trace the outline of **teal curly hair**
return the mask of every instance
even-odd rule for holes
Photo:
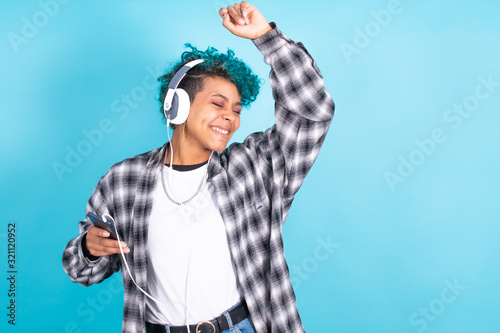
[[[197,93],[203,90],[204,77],[221,77],[226,79],[235,84],[241,96],[241,102],[242,106],[247,107],[255,100],[259,92],[261,81],[246,64],[235,56],[233,51],[228,49],[227,54],[219,53],[218,50],[212,47],[208,47],[206,51],[200,51],[189,43],[184,45],[191,49],[182,53],[181,60],[176,63],[163,75],[157,79],[161,83],[159,93],[160,111],[163,115],[163,102],[165,98],[169,83],[177,71],[186,63],[198,59],[205,59],[206,61],[197,65],[188,71],[184,78],[181,81],[178,87],[186,90],[192,103]]]

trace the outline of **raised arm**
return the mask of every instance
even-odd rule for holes
[[[270,79],[275,103],[276,125],[262,134],[251,135],[244,143],[251,149],[257,150],[261,158],[272,165],[274,177],[273,181],[283,187],[284,205],[287,209],[315,160],[323,143],[334,113],[334,104],[330,95],[324,86],[323,78],[314,60],[302,44],[292,41],[278,29],[274,23],[269,24],[258,10],[246,2],[220,9],[219,13],[223,18],[223,25],[235,35],[246,38],[252,38],[254,43],[264,55],[265,62],[271,66]]]

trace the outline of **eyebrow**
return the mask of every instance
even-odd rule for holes
[[[225,96],[219,93],[215,93],[210,96],[215,96],[219,97],[223,99],[227,102],[229,102],[229,99]],[[235,105],[242,106],[241,102],[237,102],[236,104],[235,102]]]

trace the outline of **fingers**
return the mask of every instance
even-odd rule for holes
[[[237,20],[237,22],[241,25],[249,24],[249,21],[244,10],[244,7],[238,3],[236,3],[232,6],[228,6],[228,10],[233,19]]]
[[[250,23],[247,17],[247,13],[245,10],[249,4],[243,1],[242,4],[236,3],[232,6],[228,6],[227,8],[222,8],[219,10],[219,14],[224,20],[223,25],[231,23],[231,25],[245,25]],[[244,7],[243,4],[247,4]]]
[[[88,235],[89,234],[106,238],[110,236],[110,233],[107,231],[103,229],[93,226],[91,226],[88,231]]]
[[[225,17],[227,13],[227,9],[225,8],[220,8],[219,13],[219,14],[222,18],[226,18]]]
[[[86,246],[90,253],[95,256],[104,256],[113,254],[120,253],[120,249],[119,242],[115,240],[109,239],[109,232],[99,228],[93,226],[89,228],[86,238]],[[125,242],[121,242],[123,253],[129,253],[130,251]]]
[[[247,25],[248,23],[248,17],[255,8],[254,6],[253,6],[249,3],[245,1],[242,1],[240,5],[240,11],[244,18],[247,20]]]
[[[219,14],[223,19],[222,25],[232,33],[237,36],[245,38],[254,39],[258,38],[268,32],[272,29],[263,15],[253,6],[245,1],[240,2],[242,3],[236,3],[232,6],[220,9]]]
[[[226,7],[220,10],[222,11],[222,10],[226,11],[220,16],[223,18],[222,25],[227,29],[230,31],[233,31],[234,29],[234,25],[235,24],[231,23],[230,17],[227,13]]]

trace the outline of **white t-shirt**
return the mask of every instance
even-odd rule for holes
[[[164,180],[169,196],[178,202],[191,198],[198,190],[203,180],[203,185],[199,194],[186,204],[179,206],[167,199],[159,173],[149,225],[148,238],[148,293],[161,303],[161,305],[146,297],[146,320],[152,323],[174,325],[187,325],[213,319],[241,300],[241,295],[239,291],[227,241],[224,223],[216,205],[212,184],[204,180],[208,165],[206,164],[191,171],[179,171],[163,165]]]

